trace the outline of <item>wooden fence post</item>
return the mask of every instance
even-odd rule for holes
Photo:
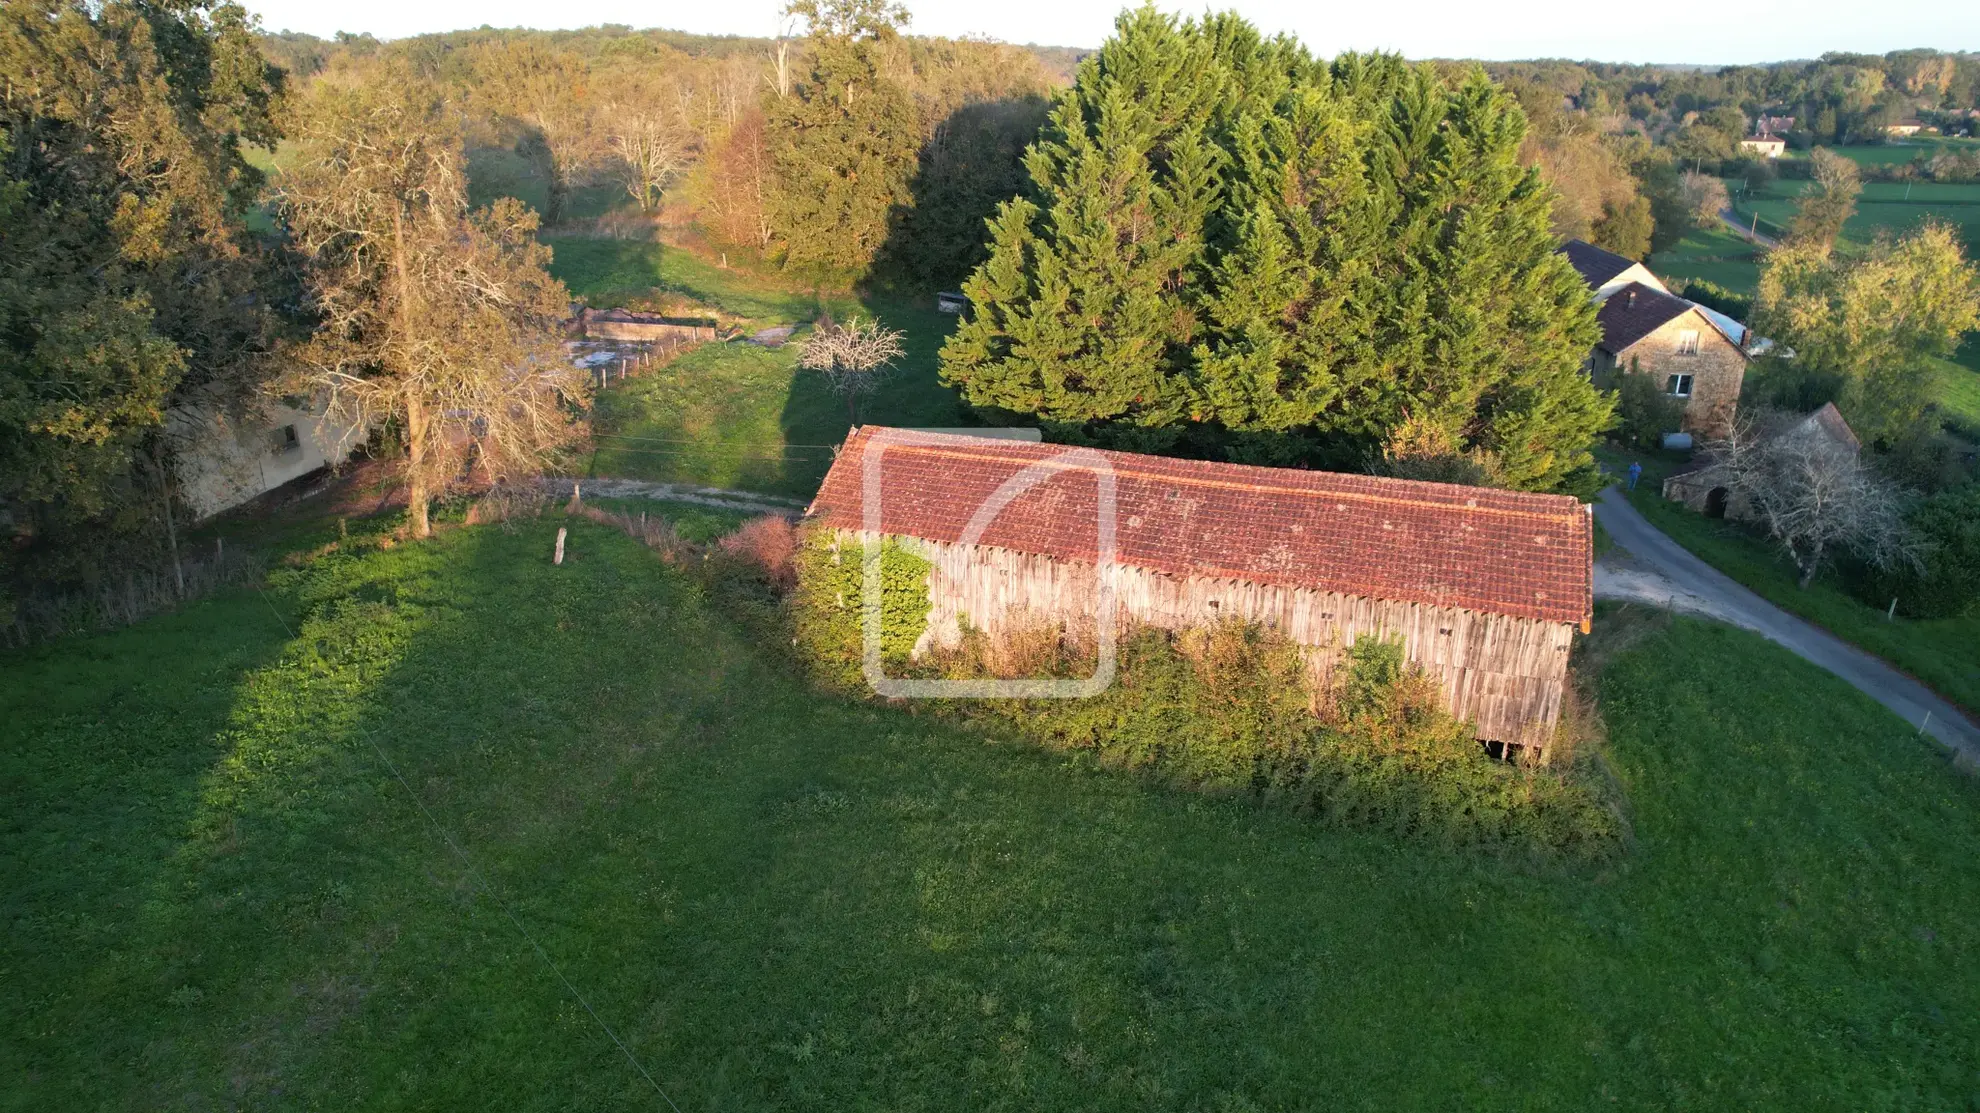
[[[567,533],[567,528],[560,526],[556,539],[553,560],[553,565],[561,565],[564,558],[564,552]]]

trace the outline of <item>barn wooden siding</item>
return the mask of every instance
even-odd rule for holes
[[[1276,629],[1305,648],[1315,682],[1326,684],[1341,649],[1364,635],[1401,639],[1407,656],[1440,681],[1453,714],[1472,721],[1480,738],[1542,749],[1551,741],[1560,709],[1574,627],[1567,623],[1269,585],[1241,579],[1167,575],[1128,565],[1115,565],[1112,574],[1121,626],[1137,623],[1175,630],[1235,617]],[[899,538],[931,562],[929,630],[922,641],[950,644],[960,635],[959,618],[993,635],[1006,623],[1045,620],[1090,631],[1099,606],[1093,565],[998,548]]]

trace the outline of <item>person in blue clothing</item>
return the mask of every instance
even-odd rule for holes
[[[1628,489],[1633,490],[1635,489],[1643,469],[1640,462],[1632,462],[1627,470],[1628,478]]]

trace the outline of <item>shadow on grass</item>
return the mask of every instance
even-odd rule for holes
[[[507,920],[506,905],[682,1107],[1229,1108],[1296,1106],[1317,1091],[1362,1094],[1386,1108],[1583,1108],[1604,1104],[1863,1108],[1894,1092],[1923,1107],[1963,1101],[1980,1066],[1980,985],[1945,973],[1978,944],[1980,792],[1863,698],[1751,635],[1680,619],[1612,660],[1601,680],[1617,763],[1637,813],[1638,856],[1602,877],[1566,874],[1337,831],[1233,802],[1164,791],[892,709],[820,697],[708,602],[701,588],[616,532],[574,521],[563,567],[547,561],[558,515],[314,565],[279,585],[301,635],[254,634],[190,728],[165,817],[127,816],[153,762],[124,739],[175,714],[170,682],[214,668],[203,641],[179,643],[153,694],[11,731],[7,938],[8,1107],[290,1106],[575,1108],[653,1104],[651,1091]],[[159,645],[133,630],[63,662],[76,701]],[[88,797],[89,823],[72,816],[66,784],[135,758],[130,771]],[[413,802],[413,794],[471,857],[502,903],[483,895]],[[106,732],[86,769],[60,763],[84,729]],[[248,617],[216,602],[208,628]]]

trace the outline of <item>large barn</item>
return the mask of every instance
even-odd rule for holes
[[[1116,622],[1174,629],[1237,617],[1274,627],[1309,649],[1308,661],[1323,676],[1342,647],[1367,634],[1401,639],[1409,657],[1440,679],[1454,713],[1471,720],[1483,739],[1539,749],[1548,744],[1558,717],[1572,636],[1592,615],[1592,521],[1575,498],[1344,474],[1238,465],[868,426],[848,436],[807,516],[829,529],[907,539],[932,562],[928,640],[953,640],[963,619],[993,635],[1008,622],[1105,622],[1099,566],[1110,564]]]

